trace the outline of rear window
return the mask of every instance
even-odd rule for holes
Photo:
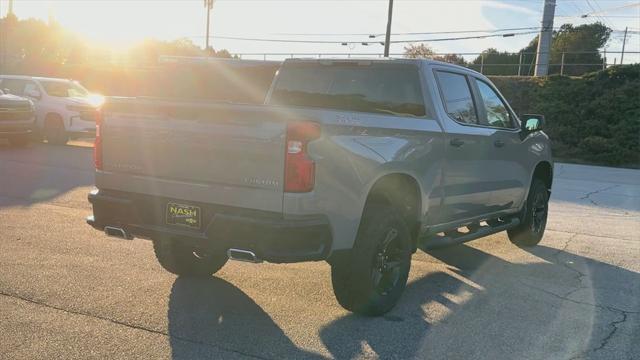
[[[135,92],[134,96],[146,96],[172,99],[177,100],[198,100],[221,101],[236,103],[262,104],[271,85],[274,76],[279,66],[279,63],[267,63],[263,65],[251,65],[215,63],[213,64],[166,64],[145,73],[140,78],[140,82]]]
[[[293,64],[285,65],[282,70],[271,96],[270,103],[276,105],[310,107],[363,112],[391,114],[401,116],[425,116],[425,107],[420,85],[418,68],[412,65],[402,64],[384,64],[362,65],[355,63],[336,64],[326,65],[315,63],[313,64]]]

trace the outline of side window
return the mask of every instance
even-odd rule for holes
[[[36,84],[32,82],[27,82],[24,88],[24,93],[26,93],[30,91],[33,92],[39,92],[39,90]]]
[[[498,95],[488,84],[483,81],[476,79],[476,82],[478,86],[485,110],[486,110],[487,122],[489,126],[504,128],[513,128],[513,122],[509,111],[503,101]]]
[[[439,86],[440,86],[446,110],[451,117],[459,122],[469,124],[478,124],[478,118],[470,87],[465,75],[448,72],[444,72],[437,71]]]
[[[3,89],[8,89],[10,94],[16,95],[20,96],[23,95],[25,86],[27,82],[25,80],[13,79],[5,79],[2,81],[2,85]]]

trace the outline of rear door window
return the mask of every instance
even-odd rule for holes
[[[439,87],[440,87],[445,108],[449,116],[460,123],[471,124],[478,124],[478,118],[476,109],[469,84],[465,75],[456,73],[442,71],[438,71],[437,74]]]
[[[417,67],[409,64],[371,64],[363,65],[353,62],[346,62],[341,64],[322,64],[318,63],[300,64],[288,64],[283,67],[270,99],[270,104],[289,106],[296,106],[376,113],[390,114],[400,116],[425,117],[425,106],[420,84],[420,75]]]

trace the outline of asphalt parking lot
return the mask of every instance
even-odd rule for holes
[[[547,234],[539,247],[525,250],[514,247],[502,233],[461,246],[414,255],[408,287],[398,307],[382,318],[363,318],[344,311],[333,298],[328,265],[322,262],[285,265],[230,263],[216,276],[206,280],[179,279],[157,265],[150,243],[142,240],[126,241],[109,238],[86,225],[83,219],[92,212],[85,198],[93,183],[91,149],[81,142],[66,146],[33,145],[22,150],[0,144],[0,359],[101,358],[248,358],[271,359],[297,358],[560,359],[640,359],[640,170],[557,164]]]

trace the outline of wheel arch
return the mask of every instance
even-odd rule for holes
[[[545,184],[548,190],[551,191],[552,186],[553,182],[553,167],[551,163],[547,161],[540,161],[536,166],[532,175],[532,179],[538,179],[542,180]]]
[[[362,221],[365,212],[370,205],[374,203],[385,203],[391,206],[397,207],[402,213],[401,215],[406,222],[411,232],[414,250],[415,251],[421,224],[422,200],[422,193],[420,185],[416,178],[410,174],[399,172],[394,172],[383,175],[376,179],[368,192],[361,215],[360,225],[362,225]]]
[[[45,121],[49,119],[58,119],[63,120],[63,118],[59,113],[52,111],[48,112],[47,112],[44,117]]]
[[[67,125],[64,118],[60,113],[53,111],[48,111],[43,118],[42,125],[43,129],[46,126],[47,122],[57,120],[59,120],[65,128],[66,129],[67,129]]]

